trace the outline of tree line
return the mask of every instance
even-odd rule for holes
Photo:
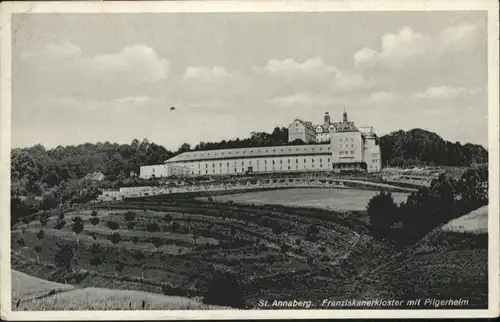
[[[394,202],[391,193],[382,191],[371,199],[367,206],[367,212],[370,219],[373,232],[376,237],[387,238],[404,245],[412,244],[423,237],[434,228],[488,204],[488,166],[479,166],[466,170],[458,180],[452,178],[443,174],[432,181],[430,187],[422,187],[416,192],[411,193],[405,202],[398,205]]]
[[[304,144],[300,139],[288,144],[288,129],[284,127],[275,127],[272,132],[252,132],[249,138],[214,142],[201,142],[193,147],[185,142],[175,151],[171,151],[160,145],[144,140],[134,140],[129,144],[120,144],[107,142],[94,144],[88,143],[75,146],[59,146],[53,149],[47,149],[40,144],[27,148],[16,148],[11,150],[11,199],[13,212],[29,212],[39,209],[49,209],[61,204],[87,202],[94,199],[105,189],[115,189],[121,186],[133,186],[146,184],[136,176],[141,166],[159,164],[170,158],[183,152],[207,150],[295,144]],[[453,143],[445,141],[436,134],[418,129],[407,131],[397,131],[380,138],[383,161],[384,165],[400,166],[421,164],[467,166],[478,163],[483,164],[487,162],[488,152],[480,145]],[[103,177],[97,180],[91,176],[95,173],[102,173]]]

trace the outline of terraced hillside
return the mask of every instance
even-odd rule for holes
[[[102,288],[132,290],[201,299],[206,295],[211,281],[218,272],[225,272],[237,278],[245,299],[245,308],[256,308],[260,300],[277,298],[281,300],[316,299],[319,303],[326,298],[331,300],[384,298],[389,299],[406,299],[416,297],[453,297],[457,294],[468,297],[471,306],[480,307],[485,303],[487,245],[481,235],[469,235],[436,231],[414,247],[398,253],[393,247],[370,236],[368,219],[363,211],[343,211],[275,205],[236,204],[232,201],[213,201],[215,197],[200,192],[181,195],[166,195],[132,199],[50,217],[46,223],[37,221],[15,225],[12,235],[12,268],[22,272],[56,282],[72,284],[80,288]],[[82,230],[77,236],[72,226],[77,217],[82,219]],[[70,262],[64,261],[68,257],[74,258]],[[44,223],[44,234],[39,233]]]
[[[248,307],[254,306],[262,296],[290,294],[289,298],[308,297],[321,293],[330,294],[329,287],[340,293],[344,277],[365,269],[374,261],[389,256],[390,250],[367,235],[365,214],[354,212],[340,213],[324,210],[278,206],[259,206],[196,200],[194,194],[181,198],[177,196],[160,196],[128,200],[124,202],[65,214],[64,219],[52,216],[45,225],[43,238],[38,238],[42,223],[18,224],[12,232],[12,258],[13,268],[48,280],[71,283],[83,287],[98,287],[128,289],[192,297],[203,296],[214,271],[229,271],[240,279]],[[69,245],[76,249],[75,260],[70,264],[74,272],[70,274],[56,264],[55,255]],[[82,219],[85,229],[77,236],[72,230],[71,223],[76,216]],[[62,220],[68,224],[60,228]],[[98,213],[92,216],[93,209]]]
[[[398,254],[386,263],[374,269],[367,274],[361,277],[364,281],[360,297],[365,298],[381,297],[396,298],[421,298],[423,303],[424,299],[450,300],[464,300],[468,302],[459,306],[430,303],[428,305],[414,306],[414,308],[436,309],[449,309],[453,308],[472,309],[477,308],[484,309],[488,307],[488,234],[483,231],[471,233],[449,231],[446,225],[435,229],[414,246]]]

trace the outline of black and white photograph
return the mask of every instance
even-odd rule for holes
[[[1,15],[1,206],[2,318],[12,319],[151,318],[373,317],[408,316],[499,316],[498,103],[498,1],[431,1],[310,1],[267,2],[213,1],[62,3],[1,3]]]

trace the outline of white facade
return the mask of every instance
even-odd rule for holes
[[[263,173],[319,171],[331,171],[332,167],[331,146],[324,144],[322,145],[278,146],[204,151],[186,152],[166,161],[167,164],[172,164],[188,168],[191,175],[233,175],[249,173]]]
[[[140,166],[140,173],[139,177],[143,179],[158,178],[169,177],[173,175],[183,176],[191,174],[190,173],[189,169],[182,165],[168,164],[164,164],[160,165],[156,165]]]
[[[302,140],[305,143],[315,142],[316,136],[315,130],[311,122],[305,122],[296,118],[288,127],[288,142],[292,142],[298,139]]]

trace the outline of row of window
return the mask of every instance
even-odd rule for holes
[[[304,169],[299,169],[298,164],[294,167],[289,165],[286,167],[280,166],[278,171],[283,171],[290,170],[290,171],[294,170],[298,171],[299,170],[306,170]],[[229,171],[222,171],[222,169],[221,167],[217,173],[214,167],[211,172],[207,169],[205,169],[205,174],[216,174],[216,173],[220,174],[225,173],[229,173]],[[267,165],[263,170],[264,172],[269,171],[277,171],[278,169],[274,167],[268,169]],[[320,164],[316,169],[327,169],[328,167],[323,164]],[[246,169],[242,167],[239,172],[242,173],[250,169]],[[257,169],[252,169],[252,171],[256,171],[258,172],[262,170]],[[234,172],[234,173],[238,173],[238,169],[236,168],[235,167]],[[311,167],[311,169],[315,169],[315,168],[314,163]],[[194,170],[192,172],[194,175]]]
[[[346,148],[349,148],[349,144],[345,144],[345,149]],[[340,144],[340,148],[341,150],[344,146],[343,144]],[[354,148],[354,144],[351,144],[351,148]]]
[[[203,167],[206,168],[208,167],[208,163],[203,163]],[[216,162],[212,162],[212,168],[216,167]],[[202,163],[198,163],[198,169],[202,168]],[[323,158],[319,158],[319,163],[322,164],[323,162]],[[283,164],[283,159],[279,159],[279,164]],[[291,165],[291,159],[287,159],[287,163]],[[223,163],[219,161],[219,167],[223,167]],[[307,163],[307,159],[305,158],[304,157],[303,162],[303,163]],[[299,163],[299,159],[295,159],[295,163],[297,164]],[[252,165],[252,160],[248,161],[248,165]],[[233,165],[236,167],[237,163],[236,161],[233,161]],[[230,162],[226,162],[226,166],[228,167],[230,166]],[[326,163],[330,163],[331,159],[329,158],[328,158]],[[241,165],[244,166],[245,162],[246,161],[241,161]],[[261,163],[257,159],[256,164],[258,165]],[[276,160],[271,160],[273,165],[274,165]],[[316,161],[313,159],[311,159],[311,163],[313,163]],[[267,160],[263,160],[265,165],[266,163],[267,165]]]
[[[341,151],[340,150],[339,155],[354,155],[355,151],[351,150],[352,151]]]

